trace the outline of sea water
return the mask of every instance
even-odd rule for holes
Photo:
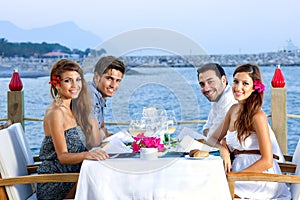
[[[200,89],[197,78],[197,73],[196,68],[145,67],[136,67],[128,71],[121,83],[121,87],[112,98],[108,98],[105,110],[105,122],[129,122],[130,117],[135,113],[142,112],[143,107],[156,106],[161,106],[168,110],[172,109],[176,112],[177,121],[206,120],[210,107],[210,102],[200,93]],[[43,118],[46,107],[52,100],[50,93],[49,77],[38,77],[36,78],[22,78],[23,85],[25,118]],[[300,85],[299,72],[300,66],[281,66],[286,81],[287,97],[287,113],[290,114],[300,115]],[[44,135],[43,130],[43,123],[40,121],[33,121],[25,120],[25,132],[30,144],[33,154],[38,154],[42,139]],[[263,108],[266,114],[270,114],[270,98],[271,80],[275,71],[275,66],[266,66],[261,68],[264,83],[266,87]],[[298,129],[300,126],[300,119],[288,118],[288,153],[292,156],[300,136]],[[10,78],[0,78],[0,118],[7,118],[7,94]],[[188,127],[200,133],[203,125],[204,124],[182,124],[176,129],[175,135],[184,127]],[[112,125],[107,127],[111,133],[115,133],[120,130],[129,128],[125,125]],[[231,85],[234,67],[224,67],[228,77],[228,81]],[[85,74],[86,81],[92,81],[92,74]]]

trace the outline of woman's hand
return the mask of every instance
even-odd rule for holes
[[[104,160],[108,158],[109,158],[109,156],[103,149],[99,148],[96,149],[88,151],[85,157],[85,159],[94,160]]]
[[[229,150],[223,146],[220,146],[219,149],[220,153],[224,163],[224,168],[226,173],[231,171],[232,165],[231,167],[231,162]]]

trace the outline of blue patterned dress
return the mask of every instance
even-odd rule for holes
[[[38,174],[47,174],[62,173],[79,172],[80,170],[81,164],[67,165],[63,165],[59,162],[54,146],[51,136],[45,136],[42,143],[39,156],[42,162],[40,166],[39,166],[37,170]],[[37,184],[37,199],[62,199],[68,194],[75,184],[76,183],[61,182],[63,183],[41,183]],[[64,134],[66,139],[68,152],[73,153],[77,153],[82,152],[86,150],[86,140],[81,128],[79,126],[65,130]]]

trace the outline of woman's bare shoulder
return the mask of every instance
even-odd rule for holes
[[[55,134],[60,133],[59,128],[60,130],[63,126],[64,127],[65,120],[64,119],[64,110],[59,106],[54,105],[56,104],[51,104],[47,107],[46,112],[44,118],[44,129],[45,135],[53,136],[53,134]]]
[[[261,110],[260,110],[256,113],[255,113],[253,117],[254,117],[254,120],[266,120],[267,119],[267,115],[265,114],[266,113]]]
[[[232,109],[237,109],[238,105],[238,103],[236,103],[232,105],[231,108]]]
[[[233,104],[228,111],[229,114],[231,114],[236,111],[237,111],[238,107],[238,106],[237,102],[236,104]]]
[[[53,120],[51,119],[58,120],[59,120],[64,117],[63,116],[65,111],[64,111],[63,107],[59,106],[55,105],[57,104],[51,103],[53,104],[50,104],[47,108],[45,113],[44,120]]]
[[[254,127],[259,127],[264,126],[266,127],[268,123],[267,116],[261,109],[259,112],[258,110],[258,112],[254,114],[253,119]]]

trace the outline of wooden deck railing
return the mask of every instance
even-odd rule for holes
[[[267,116],[271,118],[271,125],[274,132],[278,141],[280,147],[283,153],[287,154],[288,151],[287,146],[287,118],[300,118],[300,116],[286,113],[286,88],[271,88],[271,114]],[[19,122],[24,125],[24,120],[35,121],[43,121],[43,118],[32,118],[24,117],[24,99],[23,101],[24,96],[22,91],[8,91],[8,101],[7,99],[8,104],[7,109],[8,107],[7,114],[8,118],[0,118],[0,121],[5,121],[9,119],[14,123]],[[205,123],[207,120],[192,120],[188,121],[179,121],[178,124],[194,124]],[[107,125],[128,125],[130,122],[106,122]]]

